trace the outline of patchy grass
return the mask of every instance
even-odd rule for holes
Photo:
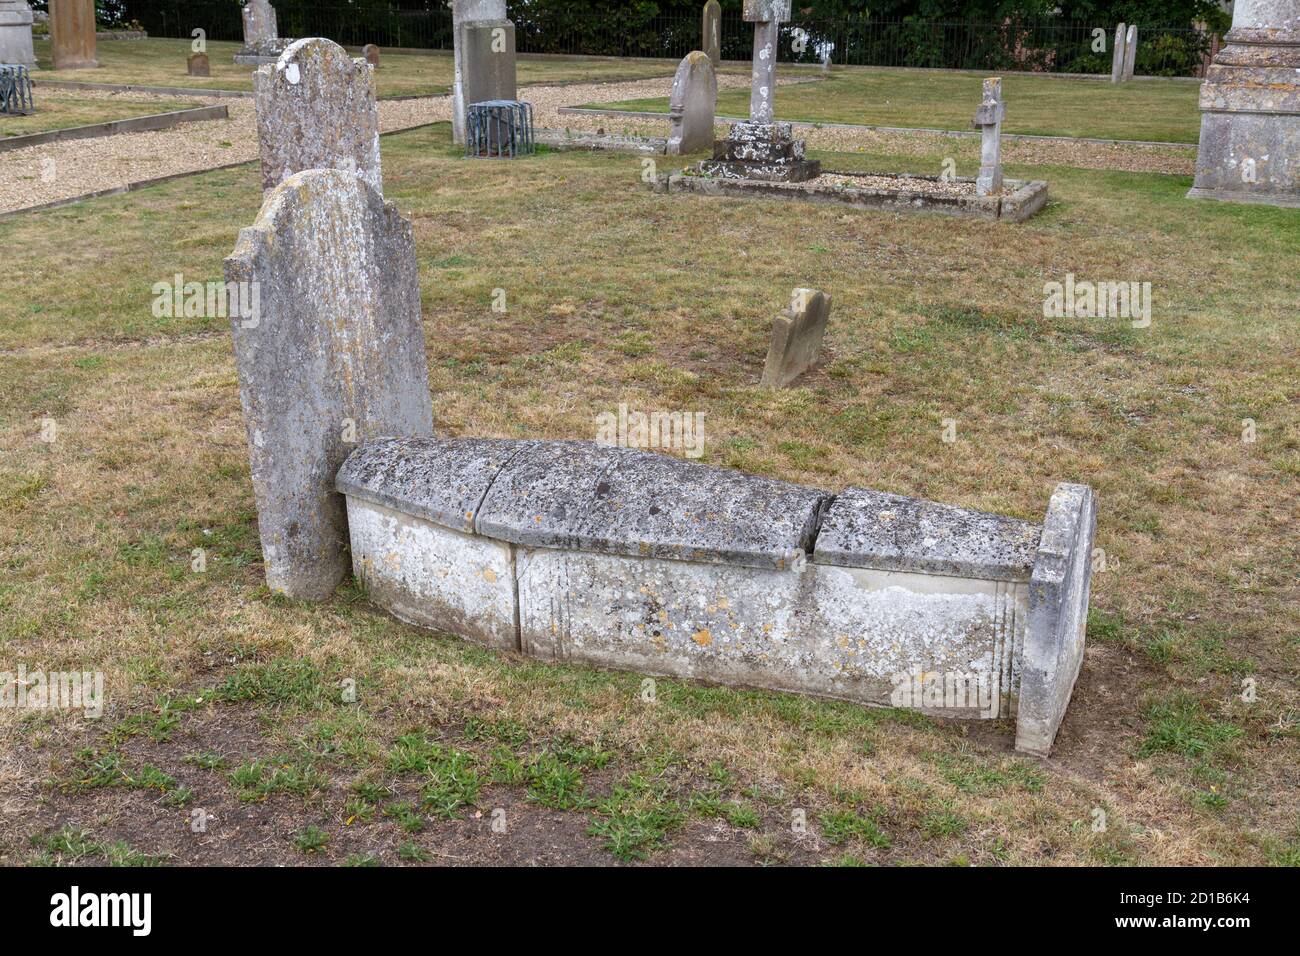
[[[1048,76],[1012,75],[1002,79],[1007,111],[1002,130],[1011,133],[1184,143],[1196,143],[1199,135],[1198,83],[1164,77],[1113,86],[1104,79],[1068,79]],[[967,131],[981,95],[982,78],[993,74],[961,71],[927,71],[868,67],[842,67],[823,80],[780,87],[774,100],[778,120]],[[719,116],[748,116],[749,89],[720,90],[717,108]],[[609,103],[593,103],[588,106],[634,111],[668,112],[667,98],[651,98]],[[808,71],[792,68],[780,71],[787,76],[806,75]]]
[[[836,490],[858,484],[1037,520],[1056,481],[1081,480],[1096,486],[1106,569],[1095,574],[1086,663],[1052,760],[1028,762],[1009,753],[1010,727],[661,679],[646,701],[639,676],[528,661],[406,626],[380,613],[350,584],[319,605],[274,598],[264,587],[236,379],[225,320],[153,318],[150,286],[175,274],[212,280],[262,197],[252,165],[0,223],[10,260],[0,279],[0,664],[105,672],[106,717],[0,709],[0,784],[16,812],[0,815],[0,861],[54,863],[136,853],[176,862],[305,863],[295,841],[309,824],[330,835],[310,862],[677,863],[1255,864],[1294,861],[1300,751],[1294,489],[1300,461],[1294,309],[1300,222],[1291,211],[1184,201],[1187,178],[1055,167],[1008,170],[1050,180],[1054,205],[1023,226],[649,194],[636,156],[570,153],[486,166],[458,159],[444,126],[384,138],[385,193],[414,221],[436,418],[447,434],[592,438],[599,412],[629,406],[706,413],[705,461]],[[805,285],[828,289],[836,301],[822,366],[788,390],[757,389],[772,315]],[[1148,330],[1108,320],[1042,319],[1043,282],[1078,278],[1151,280],[1156,307]],[[937,169],[939,155],[831,156],[838,167]],[[221,839],[197,839],[188,826],[194,810],[212,811]],[[956,418],[958,442],[942,442],[942,419]],[[508,312],[491,311],[493,289],[507,290]],[[40,440],[45,418],[58,425],[54,443]],[[79,840],[46,845],[64,827]],[[801,810],[809,836],[791,832]]]
[[[187,72],[187,59],[191,51],[190,39],[152,38],[136,41],[98,43],[96,52],[98,69],[53,71],[49,40],[36,38],[35,49],[40,71],[37,81],[46,80],[252,91],[251,73],[257,68],[234,64],[233,57],[243,44],[227,41],[207,41],[211,77],[190,77]],[[518,61],[518,78],[520,85],[595,80],[621,81],[673,75],[677,63],[664,60],[591,60],[560,58],[532,59],[525,56]],[[383,51],[376,79],[379,97],[446,94],[451,89],[453,70],[450,50],[418,55]]]

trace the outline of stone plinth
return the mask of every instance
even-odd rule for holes
[[[54,70],[87,69],[98,67],[96,56],[95,0],[50,0],[50,27]]]
[[[802,182],[816,177],[821,171],[820,162],[806,159],[804,141],[793,138],[791,123],[757,123],[749,121],[734,123],[726,139],[715,142],[713,159],[700,162],[696,168],[700,175],[726,179],[743,179],[773,182]]]
[[[32,33],[33,13],[25,0],[0,0],[0,63],[12,65],[22,65],[33,71],[37,68],[33,48]]]
[[[1238,0],[1227,42],[1210,67],[1200,93],[1202,120],[1194,186],[1188,195],[1192,197],[1300,207],[1300,6],[1292,0]]]

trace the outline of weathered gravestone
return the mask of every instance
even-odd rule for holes
[[[513,23],[507,19],[505,0],[453,0],[454,60],[453,103],[453,140],[460,145],[465,143],[465,112],[468,105],[495,100],[514,101],[517,95],[515,33]]]
[[[234,63],[242,65],[263,65],[274,62],[292,41],[278,36],[278,24],[275,10],[268,0],[250,0],[242,9],[244,45],[234,56]]]
[[[717,94],[717,82],[712,60],[704,53],[694,50],[681,61],[675,75],[670,100],[670,131],[666,152],[671,155],[681,155],[711,148],[713,141]]]
[[[1111,82],[1115,84],[1122,82],[1124,70],[1126,42],[1126,24],[1121,22],[1116,29],[1112,54],[1112,61]]]
[[[805,141],[794,139],[791,124],[774,122],[773,102],[776,80],[776,65],[780,24],[790,19],[790,0],[744,0],[743,20],[755,23],[755,32],[751,87],[750,121],[732,124],[728,138],[715,143],[713,159],[700,162],[696,170],[705,176],[727,179],[743,179],[779,182],[802,182],[820,175],[820,162],[805,159]]]
[[[241,231],[234,253],[225,261],[226,280],[257,290],[253,314],[232,315],[232,330],[268,588],[298,599],[326,598],[346,573],[348,533],[343,498],[334,491],[335,472],[357,444],[384,435],[431,436],[433,428],[412,225],[367,182],[353,173],[332,169],[314,169],[292,175],[268,194],[255,223]]]
[[[981,151],[981,167],[976,182],[976,194],[980,196],[990,196],[999,194],[1004,186],[1000,155],[1001,142],[1000,131],[1005,112],[1001,91],[1001,78],[986,78],[983,82],[983,98],[973,120],[973,126],[982,130]]]
[[[1134,75],[1138,44],[1138,28],[1135,24],[1127,27],[1124,55],[1124,65],[1122,79],[1126,82],[1133,79]]]
[[[378,68],[380,60],[380,52],[379,47],[372,43],[363,46],[362,51],[363,56],[367,63],[376,68]]]
[[[0,63],[25,66],[30,70],[36,70],[32,36],[33,13],[25,0],[0,0]]]
[[[96,33],[94,0],[50,0],[50,25],[53,65],[55,70],[96,68]]]
[[[382,194],[377,108],[373,70],[365,61],[351,58],[342,47],[325,38],[309,38],[293,42],[273,65],[262,66],[254,74],[257,121],[264,189],[269,189],[295,173],[308,169],[331,168],[355,172]]]
[[[709,0],[704,4],[702,15],[701,45],[704,52],[716,68],[721,63],[721,47],[720,43],[721,23],[721,8],[718,0]]]
[[[1225,46],[1215,57],[1200,91],[1201,126],[1194,186],[1188,196],[1291,207],[1300,205],[1300,7],[1295,0],[1237,0]]]
[[[188,75],[206,77],[210,76],[210,63],[207,54],[203,53],[193,53],[188,57],[187,64],[187,71]]]
[[[831,306],[831,298],[818,290],[801,288],[794,291],[790,308],[777,316],[774,322],[773,333],[760,385],[780,389],[791,383],[816,363],[819,357]]]

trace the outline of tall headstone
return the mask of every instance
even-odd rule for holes
[[[1126,82],[1133,79],[1134,75],[1138,45],[1138,27],[1134,25],[1128,25],[1125,42],[1123,74],[1122,79]]]
[[[363,60],[351,58],[342,47],[325,38],[307,38],[293,42],[273,65],[261,66],[253,76],[263,188],[268,190],[299,171],[329,167],[355,173],[382,194],[377,105],[373,68]]]
[[[369,184],[349,171],[315,168],[290,177],[268,194],[253,226],[241,230],[235,250],[224,264],[228,287],[257,290],[250,299],[257,307],[232,313],[232,332],[268,588],[296,599],[326,599],[347,571],[347,527],[343,498],[335,490],[336,472],[356,445],[380,436],[432,436],[433,426],[412,225]]]
[[[33,14],[26,0],[0,0],[0,63],[25,66],[30,70],[36,69],[36,63],[33,47],[32,32]]]
[[[234,63],[242,65],[263,65],[274,62],[292,41],[278,36],[278,25],[276,12],[268,0],[249,0],[242,9],[244,45],[234,56]]]
[[[1126,44],[1126,23],[1120,22],[1116,29],[1112,54],[1111,83],[1116,84],[1122,82],[1124,69]]]
[[[718,0],[707,0],[703,7],[702,19],[701,43],[703,52],[708,56],[715,68],[721,64],[721,8]]]
[[[453,0],[454,62],[453,101],[453,138],[456,143],[463,144],[465,133],[465,109],[470,104],[492,100],[514,100],[517,95],[515,33],[513,23],[507,19],[505,0]]]
[[[1300,4],[1293,0],[1237,0],[1225,46],[1215,57],[1199,93],[1202,119],[1194,185],[1188,196],[1300,207]]]
[[[981,167],[976,182],[976,193],[980,196],[998,195],[1002,191],[1003,178],[1000,153],[1001,149],[1001,126],[1005,113],[1001,89],[1001,78],[984,78],[982,100],[973,120],[972,126],[982,130],[981,147]]]
[[[713,143],[717,96],[717,82],[712,60],[702,51],[693,51],[682,60],[675,74],[670,101],[670,132],[666,150],[669,155],[681,155],[709,149]]]
[[[791,307],[777,316],[774,322],[773,333],[760,384],[764,387],[781,388],[791,383],[816,363],[819,357],[831,306],[830,296],[813,289],[800,288],[793,291]]]
[[[64,70],[97,68],[95,9],[94,0],[50,0],[50,23],[53,65],[55,70]]]
[[[733,124],[726,139],[715,142],[713,159],[701,162],[696,168],[701,174],[720,178],[768,181],[802,182],[820,175],[820,162],[805,159],[805,141],[794,139],[791,123],[774,123],[773,101],[776,81],[776,65],[780,23],[788,21],[790,16],[790,0],[744,0],[743,19],[756,24],[751,84],[750,120]]]

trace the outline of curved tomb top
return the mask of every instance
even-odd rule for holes
[[[527,547],[562,548],[621,555],[719,563],[774,569],[800,569],[814,540],[820,515],[831,498],[826,492],[660,454],[585,441],[426,439],[380,439],[355,450],[338,474],[338,491],[452,528]]]

